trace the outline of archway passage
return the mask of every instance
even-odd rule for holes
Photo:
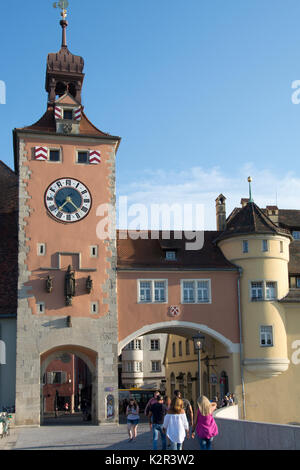
[[[141,329],[131,333],[119,343],[120,361],[120,372],[122,393],[125,393],[124,388],[129,388],[132,396],[138,401],[146,391],[152,390],[152,397],[155,390],[160,390],[162,394],[173,398],[175,390],[179,390],[184,397],[191,402],[192,408],[196,409],[197,398],[201,395],[205,395],[211,400],[216,400],[221,407],[223,403],[224,395],[229,391],[234,394],[237,402],[241,402],[240,389],[241,378],[240,373],[240,363],[239,344],[231,341],[218,332],[213,330],[205,325],[186,322],[172,321],[168,322],[147,325]],[[193,337],[199,334],[203,337],[200,354],[199,356],[194,344]],[[120,419],[124,414],[124,403],[120,405]],[[226,371],[227,385],[224,389],[224,372]],[[163,343],[162,336],[167,336],[167,340]],[[163,376],[158,377],[158,372],[163,372]],[[160,348],[161,344],[165,344],[165,348]]]
[[[80,347],[69,346],[65,346],[44,353],[41,358],[41,425],[85,425],[93,422],[93,417],[95,414],[95,385],[93,382],[95,375],[95,366],[96,360],[95,353]]]

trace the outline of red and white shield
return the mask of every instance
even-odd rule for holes
[[[169,308],[168,315],[172,317],[175,317],[179,315],[180,314],[180,310],[178,306],[170,306]]]

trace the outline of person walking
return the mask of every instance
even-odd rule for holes
[[[128,428],[129,442],[131,442],[135,440],[137,436],[137,427],[139,423],[139,407],[136,401],[132,398],[130,398],[129,403],[126,410],[127,422]]]
[[[189,438],[189,426],[183,406],[183,401],[177,397],[174,397],[171,402],[170,408],[165,416],[163,425],[163,429],[170,441],[170,446],[171,450],[182,450],[182,445],[185,437]]]
[[[151,405],[148,416],[149,420],[150,429],[153,433],[153,450],[158,450],[158,438],[160,433],[162,444],[162,450],[166,450],[166,436],[162,428],[167,410],[167,408],[163,402],[163,397],[158,394],[156,398],[157,402]]]
[[[177,390],[175,390],[174,393],[175,397],[177,397],[183,400],[183,404],[184,410],[186,414],[188,422],[189,422],[189,426],[192,426],[193,424],[193,409],[189,400],[185,399],[182,394],[181,391]]]
[[[144,412],[145,416],[149,416],[148,415],[151,405],[155,404],[157,401],[157,396],[161,394],[160,393],[159,391],[156,391],[155,390],[154,395],[148,402],[145,408]]]
[[[196,432],[201,450],[212,450],[212,442],[215,436],[218,435],[218,428],[216,423],[213,417],[213,412],[216,408],[216,403],[211,403],[206,396],[200,396],[197,401],[198,409],[196,413],[192,430],[192,438],[194,438]]]

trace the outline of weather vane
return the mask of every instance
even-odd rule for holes
[[[54,8],[60,8],[62,10],[61,15],[64,20],[67,16],[67,9],[69,5],[69,4],[68,0],[60,0],[59,2],[55,2],[53,5]]]

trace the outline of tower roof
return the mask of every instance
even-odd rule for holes
[[[249,201],[244,207],[235,209],[228,218],[226,228],[222,234],[217,239],[217,241],[234,236],[243,235],[260,234],[281,235],[291,237],[290,231],[279,227],[273,223],[269,217],[253,202]]]
[[[61,49],[56,53],[49,53],[47,58],[46,77],[45,87],[49,96],[48,100],[53,103],[57,95],[61,96],[68,91],[81,103],[81,90],[84,77],[83,69],[84,67],[84,62],[83,57],[72,54],[69,50],[67,44],[66,30],[68,25],[68,23],[64,17],[60,22],[62,29],[62,40]]]

